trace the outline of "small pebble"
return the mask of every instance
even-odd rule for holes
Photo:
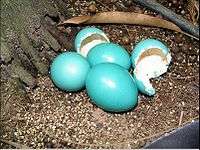
[[[173,47],[172,51],[176,54],[177,53],[181,50],[180,49],[179,47]]]
[[[173,4],[177,4],[177,0],[173,0],[172,2]]]
[[[182,35],[177,35],[175,38],[175,42],[178,44],[182,42],[183,42],[183,38]]]
[[[182,9],[181,14],[184,15],[185,13],[184,9],[183,11]]]
[[[189,61],[190,63],[194,63],[197,62],[197,58],[196,55],[193,55],[189,56]]]
[[[196,111],[199,112],[199,107],[196,107]]]
[[[123,36],[122,40],[123,44],[125,44],[126,45],[130,43],[130,41],[128,37],[127,36]]]
[[[88,8],[88,11],[91,13],[96,13],[97,9],[95,4],[91,4]]]
[[[124,4],[126,7],[130,7],[132,5],[132,1],[130,0],[126,0],[125,2],[124,0]]]
[[[188,54],[190,50],[189,49],[189,45],[188,44],[184,44],[184,46],[182,46],[182,49],[183,53]]]
[[[52,143],[48,143],[44,146],[47,148],[53,148],[53,144]]]
[[[177,62],[182,62],[184,59],[184,54],[181,52],[180,52],[176,54],[175,57]]]
[[[136,6],[134,10],[135,10],[136,13],[143,13],[143,10],[139,7]]]

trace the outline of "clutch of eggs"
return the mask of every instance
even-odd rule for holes
[[[91,27],[86,27],[77,34],[75,38],[75,48],[76,52],[65,52],[57,56],[53,61],[50,68],[50,75],[53,82],[60,89],[67,91],[78,91],[86,87],[86,90],[91,99],[91,102],[106,111],[113,112],[120,112],[127,111],[135,107],[138,102],[138,91],[144,94],[151,96],[155,94],[155,90],[152,86],[149,80],[152,78],[158,77],[166,72],[171,61],[171,54],[165,44],[155,39],[147,39],[139,42],[134,48],[130,57],[126,49],[119,45],[111,42],[103,31],[97,28]],[[133,77],[129,72],[132,63],[133,70]]]
[[[132,76],[128,71],[131,65],[130,57],[126,50],[121,46],[117,44],[110,43],[106,36],[101,30],[94,28],[85,28],[78,33],[76,37],[75,43],[77,52],[65,52],[58,55],[52,62],[50,69],[50,75],[53,82],[59,89],[66,91],[78,91],[82,89],[86,86],[86,90],[91,99],[91,102],[95,104],[99,107],[106,111],[113,112],[120,112],[127,111],[135,107],[137,103],[138,90],[135,82]],[[90,53],[86,59],[86,56],[88,52]]]

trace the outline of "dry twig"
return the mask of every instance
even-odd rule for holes
[[[199,27],[197,26],[195,26],[187,20],[182,17],[183,16],[178,15],[174,12],[158,3],[154,0],[132,0],[135,2],[152,10],[158,13],[163,15],[163,16],[171,21],[181,28],[184,32],[188,32],[187,33],[192,35],[199,39]]]
[[[30,148],[24,145],[14,142],[13,142],[6,140],[0,139],[1,142],[5,143],[14,147],[18,149],[30,149]]]
[[[194,0],[187,0],[188,2],[188,7],[187,7],[192,21],[194,25],[197,25],[197,21],[199,20],[199,5],[198,1]]]
[[[184,112],[185,111],[181,111],[179,122],[179,126],[181,126],[183,118]]]

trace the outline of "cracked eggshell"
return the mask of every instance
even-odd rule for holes
[[[92,48],[89,52],[87,56],[87,59],[91,66],[94,66],[101,63],[107,63],[105,62],[113,63],[117,64],[123,67],[128,70],[130,68],[131,64],[130,57],[127,51],[121,46],[117,44],[111,43],[101,43]]]
[[[135,80],[135,84],[136,82],[137,87],[140,92],[149,96],[151,96],[155,95],[156,92],[152,85],[150,83],[149,79],[147,77],[139,76],[134,73],[133,72],[133,77]]]
[[[169,51],[168,47],[158,40],[154,39],[146,39],[141,41],[134,47],[131,57],[131,59],[133,68],[135,68],[135,64],[136,64],[141,54],[145,51],[149,49],[156,48],[162,50],[163,54],[166,55],[167,55]]]
[[[109,42],[109,40],[105,33],[101,30],[97,28],[93,27],[87,27],[85,28],[80,31],[79,32],[76,36],[75,39],[75,50],[83,56],[86,57],[91,48],[92,48],[97,45],[101,43],[105,43]]]
[[[161,42],[155,39],[147,39],[138,43],[135,47],[132,53],[131,59],[133,68],[134,68],[133,74],[136,81],[137,86],[140,92],[145,94],[151,96],[155,94],[155,90],[151,84],[149,80],[152,78],[154,78],[158,77],[166,72],[171,61],[171,55],[167,46]]]

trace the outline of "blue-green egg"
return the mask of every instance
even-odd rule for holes
[[[132,53],[131,54],[131,59],[133,68],[135,68],[135,66],[141,54],[149,49],[151,49],[155,48],[159,49],[164,53],[162,54],[167,55],[169,51],[169,48],[162,42],[156,39],[152,39],[151,38],[143,40],[136,44],[136,45],[133,49]]]
[[[127,51],[121,46],[117,44],[111,43],[102,43],[97,45],[90,50],[87,56],[87,59],[91,66],[94,66],[100,63],[107,63],[105,62],[113,63],[117,64],[125,68],[125,69],[129,69],[131,65],[131,62],[130,57]]]
[[[93,27],[87,27],[79,31],[75,38],[75,44],[74,42],[75,49],[78,53],[85,57],[86,57],[91,48],[92,48],[97,45],[101,43],[105,43],[109,42],[109,40],[105,33],[101,30],[97,28]]]
[[[110,63],[102,63],[96,65],[92,68],[88,74],[86,81],[86,89],[88,94],[91,99],[91,101],[99,107],[106,111],[111,112],[122,112],[127,111],[133,108],[137,105],[138,93],[138,92],[134,79],[126,69],[116,64]]]
[[[50,67],[50,75],[53,82],[57,87],[65,91],[77,91],[81,89],[85,86],[85,81],[88,73],[90,69],[90,66],[88,62],[84,57],[77,53],[73,52],[64,52],[56,57],[53,61]]]
[[[135,80],[138,88],[140,92],[147,95],[152,96],[156,93],[156,91],[153,87],[150,82],[150,79],[158,77],[166,72],[171,61],[171,55],[168,47],[162,42],[158,40],[154,39],[147,39],[141,41],[134,47],[132,52],[131,59],[132,65],[134,69],[133,74]]]

